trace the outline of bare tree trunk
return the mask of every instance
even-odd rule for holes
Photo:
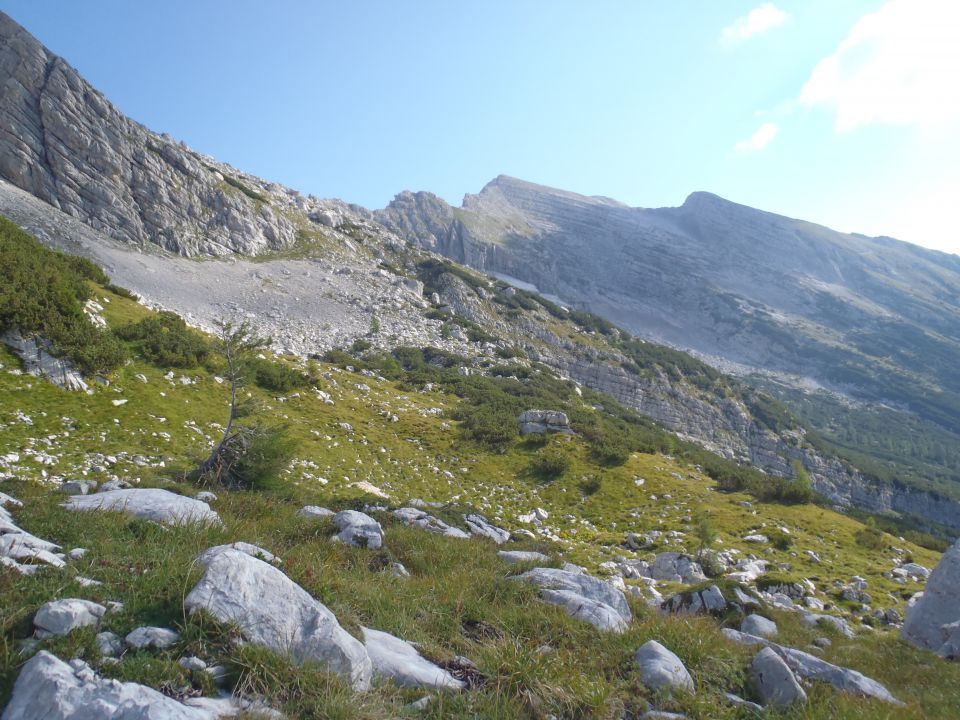
[[[238,373],[232,352],[227,352],[227,358],[228,368],[231,384],[231,395],[230,410],[227,424],[220,442],[216,445],[210,455],[200,466],[200,473],[204,475],[208,474],[217,468],[221,453],[222,453],[230,436],[236,415],[237,401],[237,387],[239,380]]]

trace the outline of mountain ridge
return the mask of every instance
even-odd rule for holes
[[[479,355],[518,346],[528,355],[657,418],[677,433],[697,439],[725,455],[753,461],[772,473],[789,476],[794,458],[807,465],[820,489],[838,502],[858,504],[878,512],[892,508],[952,522],[951,503],[919,491],[892,480],[873,486],[848,464],[807,446],[796,456],[793,440],[758,420],[745,405],[732,409],[685,378],[657,375],[656,365],[639,368],[623,351],[592,329],[559,336],[554,323],[565,322],[563,333],[573,332],[563,309],[513,301],[504,282],[462,280],[453,267],[436,279],[436,301],[420,295],[425,259],[403,243],[438,252],[468,266],[532,282],[541,291],[568,300],[572,287],[575,308],[588,307],[629,328],[622,315],[612,311],[622,296],[617,278],[601,278],[604,242],[640,217],[669,248],[658,251],[673,275],[710,269],[688,236],[684,241],[684,227],[718,221],[692,213],[694,206],[735,205],[709,193],[693,193],[681,208],[637,209],[607,198],[592,198],[500,175],[456,209],[430,193],[400,193],[385,210],[372,211],[337,200],[322,200],[236,170],[125,118],[63,61],[57,59],[12,20],[0,14],[0,36],[20,38],[0,52],[0,132],[25,139],[0,143],[0,176],[20,190],[0,184],[4,212],[52,245],[74,247],[64,212],[93,229],[81,248],[155,305],[172,308],[203,328],[223,312],[251,312],[284,351],[304,356],[357,342],[431,344]],[[676,299],[704,300],[696,314],[719,310],[723,322],[736,323],[742,314],[739,298],[712,293],[711,287],[677,286]],[[685,319],[652,303],[634,309],[633,324],[680,333]],[[180,260],[164,259],[163,252],[184,256],[260,256],[256,263],[239,257],[232,266],[210,265],[200,271]],[[598,241],[571,269],[563,252],[575,251],[585,232]],[[468,341],[462,327],[452,340],[443,333],[479,321],[477,337],[493,332],[497,341]],[[523,245],[560,238],[558,252],[524,254]],[[50,93],[37,66],[56,68],[58,92]],[[49,121],[72,127],[71,143],[49,130]],[[737,205],[772,222],[800,222]],[[123,247],[159,250],[149,258],[132,256]],[[635,253],[616,272],[649,262]],[[51,171],[41,160],[50,149],[58,158]],[[77,178],[94,178],[77,198]],[[671,275],[650,276],[670,291]],[[553,292],[551,277],[562,277],[567,284]],[[25,122],[16,109],[25,107],[35,124]],[[317,314],[336,319],[317,328]],[[606,300],[591,307],[591,291]],[[113,174],[97,169],[112,160]],[[100,233],[120,243],[102,243]]]

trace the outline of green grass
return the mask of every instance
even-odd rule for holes
[[[10,373],[17,360],[0,348],[0,451],[23,455],[14,479],[0,487],[26,503],[14,516],[24,529],[69,548],[83,546],[91,552],[64,570],[44,569],[33,577],[0,574],[0,704],[6,700],[21,663],[17,643],[31,635],[31,615],[46,601],[63,596],[122,601],[124,610],[106,615],[102,627],[122,635],[143,623],[175,627],[184,634],[181,643],[168,651],[127,654],[119,664],[101,666],[103,674],[162,688],[213,691],[207,678],[180,669],[175,660],[186,653],[229,666],[231,687],[260,695],[293,718],[374,718],[412,715],[404,706],[426,694],[382,684],[358,697],[338,678],[315,666],[297,667],[259,648],[234,644],[235,633],[203,616],[185,616],[182,601],[200,575],[192,560],[210,545],[238,540],[259,544],[283,558],[282,570],[328,606],[351,633],[368,625],[419,643],[425,655],[442,663],[462,655],[476,662],[483,682],[468,693],[440,694],[420,717],[533,718],[613,718],[638,716],[649,707],[685,712],[692,718],[749,718],[722,700],[726,690],[749,695],[745,675],[752,653],[723,639],[714,619],[662,616],[633,601],[634,621],[625,635],[606,635],[537,600],[535,589],[509,579],[517,570],[500,562],[490,541],[448,539],[395,525],[383,514],[387,546],[378,552],[331,543],[332,525],[296,516],[304,503],[353,508],[369,500],[402,506],[415,497],[446,503],[436,514],[452,523],[474,508],[511,530],[524,527],[516,517],[538,506],[548,510],[550,539],[510,544],[512,548],[540,550],[591,568],[618,555],[646,558],[653,552],[634,553],[621,546],[628,532],[681,530],[686,536],[653,549],[695,551],[697,519],[706,516],[719,535],[714,548],[761,553],[784,578],[810,578],[824,594],[853,575],[867,577],[876,606],[903,608],[905,595],[920,587],[897,585],[882,575],[893,566],[885,546],[898,545],[928,567],[936,563],[938,554],[884,534],[881,552],[857,544],[862,523],[819,506],[759,503],[744,508],[744,493],[724,493],[691,461],[655,453],[629,452],[621,464],[602,465],[587,436],[530,441],[511,436],[499,448],[465,441],[454,418],[465,400],[442,383],[427,393],[414,374],[381,381],[323,362],[310,368],[313,383],[335,401],[326,405],[309,386],[286,398],[253,385],[247,388],[259,419],[287,425],[296,444],[295,461],[263,492],[218,492],[223,527],[165,529],[115,513],[89,515],[68,512],[44,475],[77,478],[94,454],[117,455],[115,466],[87,476],[102,481],[111,473],[192,495],[198,488],[176,480],[207,454],[227,413],[228,390],[203,366],[176,368],[173,380],[164,379],[168,369],[135,357],[89,395],[63,392],[44,380]],[[835,636],[824,656],[876,677],[910,705],[905,711],[814,687],[808,708],[787,718],[949,718],[960,700],[960,668],[906,647],[885,630],[850,641]],[[699,689],[694,696],[657,697],[641,685],[632,663],[633,652],[647,639],[658,639],[686,661]],[[94,286],[110,326],[138,321],[152,314],[129,299]],[[99,660],[91,630],[40,643],[65,658],[81,655],[96,666]],[[830,630],[804,628],[792,614],[773,613],[786,644],[801,647]],[[546,483],[530,469],[546,444],[563,457],[564,471]],[[741,541],[749,531],[774,535],[782,525],[793,540],[789,547],[765,549]],[[40,466],[25,453],[32,446],[57,457],[54,465]],[[383,570],[392,560],[404,563],[413,577],[397,580]],[[354,483],[370,482],[390,498],[372,498]],[[82,588],[75,574],[100,580],[103,586]],[[590,419],[589,394],[574,409]],[[817,551],[823,562],[814,565],[804,551]],[[33,426],[17,420],[17,410],[32,418]]]

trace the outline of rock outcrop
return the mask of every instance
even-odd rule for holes
[[[216,162],[163,135],[155,134],[122,114],[63,59],[51,53],[14,21],[0,12],[0,176],[46,202],[121,241],[136,245],[155,244],[180,254],[256,253],[293,244],[298,229],[283,209],[266,196],[263,182]]]
[[[954,658],[958,656],[960,636],[958,629],[960,621],[960,542],[956,542],[943,556],[931,574],[920,599],[908,608],[902,631],[903,639],[914,646],[933,651],[944,657]]]

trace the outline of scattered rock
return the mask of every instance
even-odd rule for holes
[[[545,562],[550,560],[549,556],[539,552],[514,550],[515,551],[501,550],[497,554],[501,559],[510,564]]]
[[[901,635],[905,641],[916,647],[937,652],[944,656],[953,656],[952,648],[946,646],[951,639],[952,632],[949,627],[960,620],[960,540],[942,555],[942,559],[930,574],[922,596],[908,608]]]
[[[694,692],[694,683],[688,671],[680,659],[672,652],[655,640],[651,640],[641,646],[635,655],[635,661],[640,667],[640,678],[644,685],[654,690],[662,688]]]
[[[315,506],[305,506],[297,512],[298,516],[314,519],[321,519],[332,518],[335,514],[333,511],[323,507]]]
[[[87,480],[72,480],[62,484],[61,489],[69,495],[86,495],[91,492],[95,491],[98,485],[97,481]]]
[[[48,602],[41,607],[34,616],[34,624],[38,631],[38,635],[46,635],[63,636],[80,627],[96,626],[106,612],[106,607],[92,601],[81,599],[62,599]]]
[[[746,645],[762,645],[773,649],[786,663],[796,676],[805,680],[817,680],[829,683],[838,690],[856,695],[875,698],[899,706],[903,705],[880,683],[854,670],[834,665],[802,651],[782,646],[760,637],[743,633],[729,628],[722,628],[721,633],[733,642]]]
[[[474,513],[472,514],[464,515],[464,520],[470,533],[476,536],[488,538],[499,545],[507,542],[510,538],[509,532],[492,524],[482,515]]]
[[[215,720],[220,714],[212,714],[199,708],[191,708],[151,688],[142,685],[98,678],[84,663],[77,670],[46,651],[40,651],[24,665],[15,683],[11,699],[3,714],[3,720],[147,720]]]
[[[796,703],[806,703],[806,693],[800,685],[793,673],[781,657],[772,648],[764,647],[753,659],[750,670],[750,678],[751,682],[764,705],[779,708],[785,708]]]
[[[525,411],[518,416],[520,427],[521,435],[538,434],[544,434],[550,432],[565,433],[569,434],[573,432],[570,426],[568,417],[564,412],[549,410],[537,410],[533,409]]]
[[[124,643],[116,634],[107,631],[96,634],[96,643],[102,655],[109,657],[114,657],[121,654],[124,649]]]
[[[623,593],[609,584],[589,575],[552,568],[535,568],[515,577],[519,580],[532,583],[541,587],[540,596],[546,602],[564,607],[571,616],[589,623],[601,630],[616,632],[624,632],[632,617],[631,613]]]
[[[86,495],[73,496],[61,506],[73,510],[87,511],[94,510],[127,512],[137,517],[171,525],[177,525],[186,523],[219,524],[219,515],[204,502],[158,488],[133,488]]]
[[[465,539],[470,538],[469,534],[444,522],[420,509],[408,507],[398,509],[393,512],[393,517],[409,527],[416,527],[433,533],[456,538]]]
[[[461,681],[456,679],[445,670],[423,658],[411,644],[385,632],[362,628],[364,645],[372,663],[374,673],[392,680],[401,687],[423,687],[439,689],[461,689],[466,685]]]
[[[333,537],[349,545],[374,549],[382,547],[384,536],[384,532],[379,522],[362,512],[351,510],[345,510],[335,514],[332,520],[340,531]]]
[[[142,649],[149,648],[161,650],[172,646],[180,640],[180,634],[176,631],[165,628],[155,627],[139,627],[127,635],[124,639],[127,645],[134,649]]]
[[[766,638],[775,637],[778,633],[778,628],[775,622],[757,614],[753,614],[746,616],[741,624],[741,632],[748,634]]]

